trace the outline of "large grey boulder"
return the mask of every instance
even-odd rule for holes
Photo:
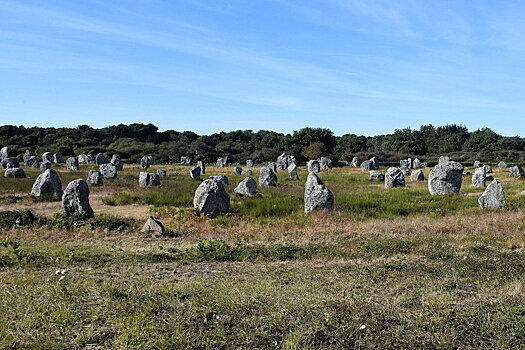
[[[165,234],[165,229],[162,223],[151,216],[150,216],[146,222],[141,230],[142,233],[156,237],[159,237]]]
[[[316,173],[320,172],[320,164],[318,160],[309,160],[307,163],[307,168],[309,173],[313,172]]]
[[[489,174],[493,173],[493,170],[491,166],[489,165],[483,165],[483,167],[484,167],[487,174]]]
[[[55,170],[51,169],[48,169],[38,176],[35,181],[32,187],[31,194],[36,197],[39,197],[43,195],[55,196],[59,198],[62,198],[63,193],[61,180]]]
[[[140,172],[139,177],[139,186],[142,187],[160,186],[160,178],[158,174],[154,173],[144,172]]]
[[[507,163],[505,161],[501,161],[498,163],[498,167],[501,169],[506,169],[507,167]]]
[[[416,169],[423,167],[422,166],[421,161],[417,158],[416,157],[413,161],[413,168]]]
[[[372,181],[376,181],[383,182],[385,179],[385,174],[376,170],[371,170],[370,173],[370,180]]]
[[[352,160],[351,165],[353,167],[359,167],[361,164],[360,158],[356,156],[354,156]]]
[[[411,181],[423,181],[425,180],[425,176],[424,175],[423,170],[419,169],[420,170],[415,170],[411,173],[410,178]]]
[[[277,159],[277,165],[278,169],[282,170],[286,170],[290,165],[291,164],[296,164],[297,162],[295,157],[291,155],[286,153],[282,153]]]
[[[257,183],[251,178],[247,177],[242,181],[239,184],[234,190],[234,192],[244,195],[252,196],[256,194],[257,190]]]
[[[124,164],[121,158],[118,154],[113,154],[110,163],[113,164],[117,169],[117,171],[122,171],[123,169],[123,164]]]
[[[83,163],[88,164],[89,162],[89,157],[85,154],[80,154],[78,157],[78,161],[79,163]]]
[[[3,159],[1,164],[5,169],[12,168],[18,168],[20,167],[20,163],[18,158],[16,157],[8,157]]]
[[[9,151],[10,151],[9,147],[5,146],[7,147],[3,147],[0,151],[0,162],[4,160],[4,159],[9,157]]]
[[[375,170],[379,169],[379,162],[377,157],[375,156],[374,156],[368,161],[370,161],[372,165],[370,166],[373,168],[369,170]]]
[[[474,187],[485,187],[486,185],[486,171],[485,167],[479,167],[474,170],[474,173],[472,177],[472,183]]]
[[[477,159],[474,163],[474,167],[477,168],[481,167],[482,165],[480,161],[478,160]]]
[[[407,168],[400,168],[401,171],[404,175],[409,176],[411,175],[411,169]]]
[[[206,173],[205,164],[203,161],[198,161],[197,164],[197,166],[201,168],[201,175],[202,175]]]
[[[87,163],[89,164],[93,164],[97,163],[95,161],[95,157],[91,154],[90,154],[86,157],[88,157],[87,159]]]
[[[331,170],[333,166],[332,163],[331,159],[330,159],[326,157],[321,157],[319,160],[320,168],[322,171],[326,171]]]
[[[259,181],[259,186],[264,187],[273,186],[277,186],[278,179],[274,171],[271,169],[267,167],[262,167],[260,172]]]
[[[242,175],[246,176],[250,176],[253,175],[253,171],[250,169],[245,169],[247,170],[243,170],[241,174]]]
[[[89,198],[90,191],[87,182],[82,179],[78,179],[70,182],[67,186],[63,194],[62,199],[62,206],[64,210],[67,215],[78,214],[83,214],[88,217],[93,217],[94,213],[90,205]]]
[[[4,177],[23,178],[27,177],[23,169],[19,168],[8,168],[5,170]]]
[[[103,179],[102,174],[97,170],[93,169],[89,171],[87,178],[87,182],[89,185],[102,186],[103,184]]]
[[[230,207],[230,197],[226,191],[222,182],[211,179],[204,180],[195,191],[194,200],[194,207],[199,213],[209,214],[227,212]]]
[[[44,162],[48,161],[52,163],[53,163],[54,159],[53,154],[49,152],[45,152],[42,156],[42,162]]]
[[[450,160],[448,156],[440,156],[438,163],[439,164],[441,164],[448,163]]]
[[[66,161],[66,168],[69,170],[79,170],[79,166],[78,161],[76,157],[69,157]]]
[[[305,215],[307,215],[313,211],[333,211],[334,207],[334,197],[332,193],[324,184],[314,172],[310,172],[307,179],[305,186],[305,194],[304,198],[305,206]]]
[[[56,163],[57,164],[62,162],[61,157],[62,156],[58,153],[54,153],[53,156],[53,163]]]
[[[118,178],[117,177],[117,170],[116,166],[110,163],[104,163],[106,164],[101,164],[99,168],[100,170],[101,175],[102,173],[103,178],[114,179]]]
[[[192,158],[187,156],[182,156],[180,160],[180,164],[185,165],[191,165],[193,162]]]
[[[463,175],[462,175],[464,167],[460,163],[452,161],[440,163],[431,170],[429,175],[428,184],[429,191],[431,195],[444,195],[450,193],[459,194],[461,188]]]
[[[151,156],[143,156],[141,159],[141,163],[140,163],[142,168],[145,169],[149,168],[150,166],[154,164],[154,158]]]
[[[294,163],[293,163],[289,165],[287,169],[289,174],[290,179],[293,180],[299,180],[299,178],[297,170],[297,165]]]
[[[490,184],[489,184],[482,195],[478,198],[478,202],[482,210],[483,209],[504,209],[508,207],[506,201],[505,196],[501,182],[495,180]]]
[[[40,167],[40,163],[37,157],[35,156],[30,156],[30,157],[24,160],[24,166],[28,168],[38,168]]]
[[[43,172],[49,169],[51,169],[52,163],[49,161],[45,161],[40,164],[40,171]]]
[[[201,172],[201,168],[198,166],[193,166],[189,171],[190,177],[193,179],[200,179]]]
[[[373,163],[369,160],[364,160],[360,165],[360,169],[364,171],[367,171],[376,170]]]
[[[217,167],[221,168],[225,166],[226,164],[224,160],[224,158],[218,158],[216,163],[216,167]]]
[[[242,173],[242,168],[237,166],[236,167],[235,166],[233,170],[234,174],[235,175],[241,175]]]
[[[96,165],[99,165],[111,163],[110,162],[109,156],[105,153],[98,153],[96,157],[95,156],[95,161]]]
[[[167,174],[166,170],[162,169],[157,169],[157,175],[159,175],[159,177],[166,177],[167,175]]]
[[[412,168],[411,161],[410,159],[406,159],[404,160],[400,160],[400,168],[401,170],[406,169],[410,174],[410,169]]]
[[[275,162],[270,162],[267,167],[273,171],[275,173],[277,173],[277,166]]]
[[[513,178],[517,179],[525,177],[525,173],[522,167],[520,166],[513,166],[515,167],[511,167],[509,173],[509,178]]]
[[[223,175],[220,175],[216,176],[210,176],[209,179],[212,179],[210,180],[221,182],[223,186],[225,186],[229,183],[228,180],[227,176]]]
[[[26,164],[29,159],[34,156],[35,158],[36,156],[37,155],[33,152],[29,150],[26,150],[24,153],[23,158],[24,166],[28,167],[27,166]]]
[[[253,167],[254,165],[254,164],[253,160],[249,160],[251,159],[247,160],[246,161],[246,166],[249,167]]]
[[[401,170],[399,168],[395,167],[390,167],[385,174],[385,188],[401,187],[405,187],[405,176]]]

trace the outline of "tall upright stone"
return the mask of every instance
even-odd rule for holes
[[[141,166],[143,169],[147,169],[152,165],[154,164],[154,160],[153,156],[143,156],[141,159]]]
[[[483,209],[505,209],[508,207],[503,189],[501,182],[495,180],[490,184],[488,185],[481,197],[478,198],[478,202],[482,210]]]
[[[78,179],[70,182],[67,186],[63,194],[62,199],[62,206],[64,210],[67,215],[79,214],[83,214],[88,217],[93,217],[94,213],[90,205],[89,198],[90,191],[87,183],[82,179]]]
[[[459,194],[461,187],[464,167],[460,163],[452,161],[440,163],[433,168],[430,172],[428,182],[429,191],[431,195],[444,195],[450,193]]]
[[[79,166],[78,161],[76,157],[69,157],[66,161],[66,168],[69,170],[79,170]]]
[[[117,177],[117,170],[116,166],[110,163],[103,163],[105,164],[101,164],[99,168],[100,170],[101,175],[102,173],[103,178],[112,179],[116,179]]]
[[[252,178],[248,177],[239,183],[239,184],[234,190],[234,192],[240,194],[244,195],[251,196],[255,195],[257,191],[257,183]]]
[[[413,171],[410,176],[410,181],[423,181],[425,180],[425,176],[424,175],[423,170],[419,169]]]
[[[514,179],[519,179],[525,177],[525,173],[523,168],[520,166],[513,166],[515,167],[511,167],[509,173],[509,178]]]
[[[142,187],[160,186],[160,179],[159,175],[155,173],[145,172],[140,172],[139,177],[139,186]]]
[[[332,163],[331,159],[330,159],[326,157],[322,157],[319,159],[320,169],[320,170],[325,171],[331,170],[333,166]]]
[[[43,152],[42,158],[42,162],[44,162],[49,161],[47,162],[53,163],[54,159],[53,154],[49,152],[45,152],[44,154]]]
[[[289,165],[287,171],[288,169],[289,176],[291,180],[299,180],[299,178],[297,170],[297,165],[294,163],[293,163]]]
[[[318,160],[309,160],[307,163],[307,168],[309,173],[313,172],[316,173],[320,172],[320,164]]]
[[[386,173],[385,174],[385,188],[401,187],[405,187],[405,176],[401,170],[399,168],[395,167],[390,167]]]
[[[110,161],[109,156],[105,153],[98,153],[96,157],[95,158],[96,165],[101,165],[110,163]]]
[[[189,171],[190,177],[193,179],[200,179],[201,173],[201,168],[198,166],[193,166]]]
[[[334,207],[334,197],[331,191],[329,190],[315,173],[316,172],[310,172],[307,179],[305,186],[305,194],[304,198],[305,206],[305,215],[307,215],[313,211],[333,211]]]
[[[56,172],[52,169],[48,169],[38,176],[35,181],[32,187],[31,194],[36,197],[41,197],[42,195],[55,196],[59,198],[62,198],[63,193],[61,180]]]
[[[479,167],[474,170],[474,173],[472,177],[472,182],[473,186],[478,188],[481,187],[486,187],[486,171],[485,167]]]
[[[121,158],[118,154],[113,154],[110,163],[113,164],[117,169],[117,171],[121,171],[123,170],[123,166],[124,164]]]
[[[351,165],[353,167],[359,167],[361,164],[360,158],[356,156],[354,156],[352,160]]]
[[[262,187],[277,186],[277,184],[278,180],[276,175],[273,171],[273,170],[267,167],[262,167],[260,172],[259,181],[259,186]]]
[[[103,185],[103,179],[102,174],[97,170],[93,169],[89,171],[86,182],[90,185],[101,186]]]
[[[297,162],[295,157],[291,155],[286,153],[282,153],[277,159],[277,168],[281,170],[286,170],[291,163],[296,164]]]
[[[230,207],[230,197],[226,191],[222,182],[211,178],[203,181],[199,186],[195,192],[194,197],[194,207],[199,213],[210,214],[227,212]]]
[[[200,167],[201,171],[200,170],[201,175],[205,174],[206,173],[205,162],[203,161],[198,161],[197,163],[197,167]]]

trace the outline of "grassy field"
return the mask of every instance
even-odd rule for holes
[[[525,210],[524,181],[508,179],[508,170],[495,170],[495,178],[502,181],[510,209],[502,211],[481,211],[476,201],[482,191],[471,186],[471,176],[465,176],[461,195],[429,196],[426,182],[407,182],[407,188],[384,189],[383,184],[370,182],[368,172],[346,167],[318,174],[335,195],[335,212],[304,216],[304,184],[307,174],[304,168],[299,169],[300,182],[289,180],[286,172],[278,172],[279,186],[262,190],[254,199],[235,195],[232,189],[246,177],[233,175],[232,168],[207,167],[207,175],[227,174],[232,205],[229,213],[212,217],[196,215],[192,209],[193,193],[201,181],[190,179],[187,166],[153,166],[169,171],[160,188],[138,188],[139,167],[130,165],[114,180],[104,180],[104,187],[91,187],[91,203],[96,216],[88,221],[61,216],[61,202],[51,200],[37,201],[28,195],[38,171],[27,171],[28,179],[0,178],[0,349],[67,349],[170,349],[174,348],[217,349],[344,349],[452,349],[525,349]],[[158,238],[144,236],[139,229],[150,214],[161,220],[167,229],[166,235]],[[82,164],[80,172],[57,168],[64,188],[70,180],[86,177],[89,167]],[[254,178],[258,179],[258,168],[254,168]]]

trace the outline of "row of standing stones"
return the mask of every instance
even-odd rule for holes
[[[91,155],[81,155],[77,158],[71,157],[66,160],[66,167],[71,170],[78,170],[79,163],[98,164],[101,171],[90,170],[86,181],[79,179],[70,182],[63,193],[59,176],[49,165],[60,162],[60,155],[45,152],[42,158],[45,168],[40,167],[43,172],[34,183],[31,194],[38,197],[43,194],[61,197],[65,213],[82,212],[89,216],[93,216],[93,211],[89,204],[89,185],[103,185],[103,178],[117,178],[117,171],[123,170],[123,162],[117,154],[110,159],[105,153],[99,153],[95,158]],[[304,198],[306,215],[313,211],[332,211],[334,207],[334,196],[315,173],[332,169],[332,162],[328,157],[307,161],[308,176],[305,186],[305,194]],[[424,166],[418,159],[400,160],[400,168],[392,167],[384,174],[378,171],[379,162],[376,156],[362,162],[355,156],[350,165],[369,171],[371,180],[385,181],[385,188],[405,187],[405,175],[410,175],[411,181],[424,181],[424,175],[421,169],[411,170]],[[230,198],[224,187],[228,182],[227,176],[211,176],[200,184],[194,195],[194,208],[200,212],[207,214],[225,212],[229,210]],[[433,195],[441,195],[460,192],[464,167],[459,163],[451,161],[446,157],[440,157],[439,162],[430,172],[428,182],[429,192]],[[277,170],[288,170],[291,180],[299,180],[296,159],[291,155],[284,153],[275,161],[260,169],[259,187],[276,186],[278,180],[276,174]],[[478,200],[481,208],[507,208],[502,186],[499,181],[493,181]],[[8,157],[9,149],[5,146],[0,152],[0,161],[6,169],[6,176],[25,177],[16,157]],[[157,173],[141,172],[139,176],[139,187],[160,186],[160,176],[166,176],[166,170],[158,169]],[[493,170],[487,165],[483,166],[477,161],[472,183],[478,187],[484,187]],[[248,176],[233,191],[243,195],[253,196],[257,193],[257,182]],[[190,177],[199,179],[201,174],[205,174],[205,164],[200,160],[190,171]],[[38,161],[35,155],[28,150],[24,156],[24,166],[37,167]],[[525,175],[521,166],[511,167],[509,177],[519,178]],[[155,163],[152,156],[146,156],[141,159],[141,165],[145,170]],[[241,167],[235,166],[233,174],[250,176],[254,173],[249,169],[243,171]],[[216,165],[221,168],[228,163],[228,157],[218,159]],[[181,157],[181,164],[192,164],[192,159],[188,157]],[[500,162],[498,167],[507,168],[506,162]],[[245,165],[254,166],[253,161],[248,160]]]

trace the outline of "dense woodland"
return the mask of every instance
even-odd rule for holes
[[[27,148],[39,154],[47,151],[59,153],[63,156],[103,152],[120,154],[122,158],[132,162],[136,161],[146,154],[153,154],[158,162],[178,162],[181,156],[185,155],[197,160],[213,162],[219,157],[229,155],[236,161],[242,162],[246,159],[261,161],[275,160],[278,155],[285,151],[294,155],[301,161],[327,155],[338,161],[350,161],[354,155],[366,157],[372,154],[379,155],[381,159],[395,161],[408,155],[417,156],[423,159],[431,159],[437,155],[446,154],[464,161],[477,159],[494,160],[521,161],[525,160],[525,139],[519,136],[511,137],[502,136],[487,128],[471,132],[464,126],[455,124],[437,127],[430,125],[423,125],[417,130],[409,128],[395,130],[392,134],[373,136],[360,136],[353,134],[335,136],[331,130],[324,128],[304,128],[289,134],[263,130],[256,132],[249,130],[216,133],[211,135],[199,135],[190,131],[181,132],[172,130],[161,131],[153,124],[121,124],[98,129],[83,124],[75,128],[51,128],[4,125],[0,127],[0,145],[10,147],[13,155],[21,155]]]

